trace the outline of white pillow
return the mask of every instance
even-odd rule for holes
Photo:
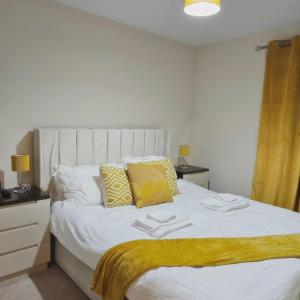
[[[158,161],[167,159],[166,157],[162,156],[152,156],[140,157],[126,156],[122,158],[122,163],[124,164],[125,168],[127,168],[127,164],[130,163],[141,163],[145,162]]]
[[[54,177],[55,181],[56,200],[64,200],[63,206],[66,207],[82,206],[93,205],[98,205],[103,203],[101,195],[100,186],[100,169],[98,165],[90,166],[83,166],[71,167],[59,165],[56,169]]]

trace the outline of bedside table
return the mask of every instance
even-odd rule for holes
[[[8,278],[17,273],[24,272],[28,273],[45,269],[47,268],[47,264],[50,260],[50,201],[49,196],[45,195],[36,187],[32,187],[32,191],[21,194],[12,193],[11,198],[0,200],[0,279]]]
[[[182,166],[184,167],[179,166],[175,166],[175,168],[177,175],[178,179],[183,179],[194,183],[205,188],[209,189],[209,169],[195,166],[191,166],[187,165],[189,166]]]

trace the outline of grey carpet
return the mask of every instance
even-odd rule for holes
[[[0,281],[0,300],[45,300],[87,300],[88,298],[58,266],[53,263],[47,270],[37,273],[29,275],[23,275],[4,281]]]

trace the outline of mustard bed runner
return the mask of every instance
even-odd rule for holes
[[[231,264],[261,261],[270,259],[291,258],[300,258],[300,234],[292,234],[294,235],[273,236],[242,238],[208,238],[186,239],[158,240],[137,240],[128,242],[115,246],[106,252],[99,262],[95,272],[91,287],[92,290],[103,296],[104,300],[123,300],[130,285],[140,276],[150,270],[161,267],[181,267],[179,266],[192,267],[217,266]]]

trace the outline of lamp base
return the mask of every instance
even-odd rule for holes
[[[181,167],[182,168],[183,168],[188,166],[188,163],[186,159],[184,158],[186,157],[180,156],[179,155],[177,162],[177,166]]]
[[[178,167],[182,170],[188,169],[190,167],[187,165],[181,165]]]

